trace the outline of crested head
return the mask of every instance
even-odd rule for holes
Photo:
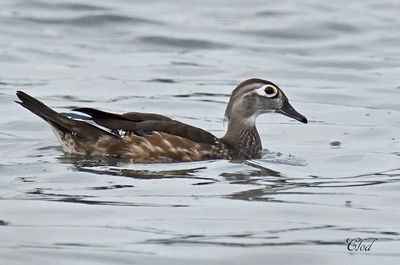
[[[253,78],[241,82],[233,91],[225,112],[225,115],[228,120],[235,118],[247,123],[254,123],[257,116],[264,113],[271,112],[277,112],[285,115],[307,124],[307,119],[299,113],[289,104],[289,100],[280,88],[275,84],[270,81],[257,78]]]

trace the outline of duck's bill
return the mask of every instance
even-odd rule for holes
[[[307,123],[308,122],[306,117],[299,113],[292,107],[288,101],[285,101],[285,102],[281,108],[276,111],[276,112],[280,113],[289,117],[297,120],[303,123]]]

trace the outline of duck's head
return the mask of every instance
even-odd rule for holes
[[[280,113],[297,120],[303,123],[307,123],[307,118],[296,111],[290,104],[288,99],[280,88],[272,82],[261,79],[253,78],[244,81],[237,86],[232,93],[230,100],[225,111],[225,115],[228,120],[235,119],[239,119],[245,122],[254,123],[257,116],[264,113],[271,112],[275,112]]]

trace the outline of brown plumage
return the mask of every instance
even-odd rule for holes
[[[228,119],[228,131],[224,137],[219,138],[204,130],[169,118],[160,114],[131,112],[120,114],[110,113],[90,108],[79,108],[74,110],[90,115],[92,120],[101,127],[94,126],[83,121],[73,119],[56,112],[38,100],[21,91],[16,92],[21,102],[17,102],[49,123],[53,128],[65,152],[90,156],[110,156],[130,159],[136,162],[160,162],[193,161],[211,159],[247,159],[260,157],[261,141],[255,125],[255,120],[258,115],[267,112],[279,112],[303,122],[307,122],[306,118],[294,110],[281,90],[271,82],[260,79],[250,79],[241,83],[233,92],[225,114]]]

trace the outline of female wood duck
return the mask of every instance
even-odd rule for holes
[[[46,121],[52,126],[65,152],[75,154],[94,156],[110,156],[130,159],[135,162],[159,162],[192,161],[215,159],[251,159],[260,157],[262,148],[261,140],[256,128],[256,119],[258,115],[269,112],[277,112],[285,115],[307,124],[307,119],[293,108],[289,103],[288,99],[278,86],[267,80],[253,78],[243,81],[233,91],[226,109],[225,115],[228,120],[228,131],[221,139],[204,130],[157,114],[132,112],[121,114],[110,113],[90,108],[79,108],[73,110],[89,115],[94,122],[103,128],[98,127],[83,121],[73,119],[55,111],[36,99],[21,91],[16,93],[21,102],[15,101]]]

